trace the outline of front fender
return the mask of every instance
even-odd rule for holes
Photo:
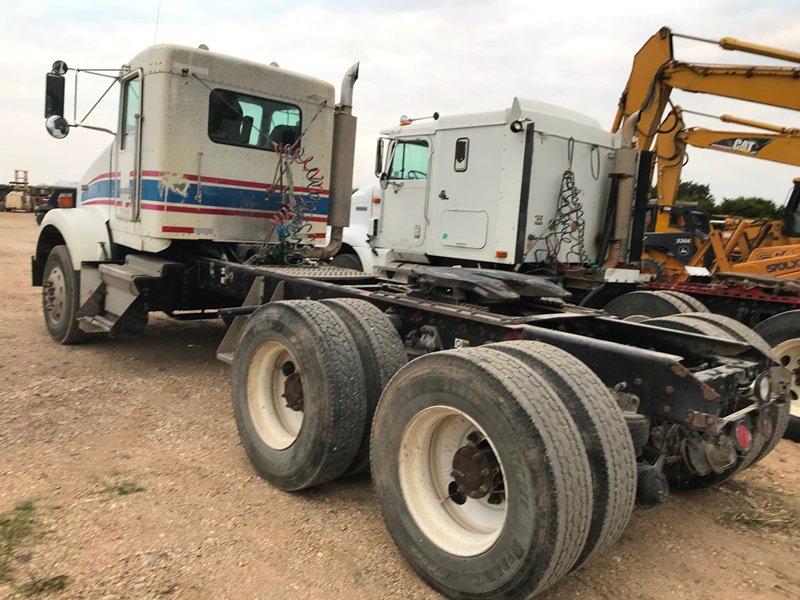
[[[45,214],[40,226],[33,263],[33,277],[34,285],[40,284],[45,261],[52,248],[62,244],[66,245],[74,270],[80,270],[82,262],[109,260],[111,251],[110,237],[107,225],[108,217],[102,212],[94,208],[84,208],[78,207],[67,209],[52,209]]]

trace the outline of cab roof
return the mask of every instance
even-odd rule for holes
[[[134,57],[127,65],[132,69],[141,68],[145,74],[166,73],[187,76],[195,76],[211,87],[217,84],[274,96],[278,96],[303,102],[319,103],[325,99],[333,107],[335,89],[332,84],[313,77],[273,66],[231,56],[204,49],[172,44],[157,44],[146,48]]]
[[[594,129],[602,129],[600,124],[597,120],[572,110],[555,105],[530,99],[514,98],[511,107],[501,110],[461,114],[441,117],[437,120],[429,119],[416,122],[403,126],[398,126],[381,131],[381,135],[428,135],[440,130],[490,125],[502,125],[516,120],[525,119],[537,123],[543,120],[548,121],[555,119]]]

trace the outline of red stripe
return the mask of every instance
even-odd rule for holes
[[[80,205],[114,205],[114,200],[110,199],[95,199],[97,200],[82,201]]]
[[[167,233],[179,233],[190,234],[194,233],[194,227],[167,226],[162,226],[162,232]],[[317,238],[324,238],[326,234],[324,233],[314,233],[312,234],[308,234],[304,237]]]
[[[254,217],[259,218],[268,218],[275,214],[275,211],[256,211],[236,210],[220,208],[209,208],[170,204],[165,205],[163,204],[142,203],[141,208],[145,210],[150,210],[197,214],[208,214],[224,216]],[[327,216],[310,216],[309,220],[315,222],[327,222]]]
[[[202,183],[206,183],[226,185],[231,185],[250,188],[267,190],[271,188],[271,184],[265,182],[261,182],[241,180],[230,179],[215,177],[202,176],[200,179]],[[323,195],[327,195],[330,190],[313,190],[309,188],[299,187],[294,187],[296,191],[304,193],[316,192]],[[194,182],[198,181],[198,176],[193,174],[184,174],[183,178]],[[277,189],[282,189],[284,186],[278,186]]]
[[[91,179],[87,184],[88,186],[98,180],[105,179],[119,176],[119,172],[107,172],[98,175]]]

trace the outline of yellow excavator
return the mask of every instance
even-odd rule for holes
[[[675,33],[663,27],[636,53],[629,78],[620,99],[612,131],[633,131],[638,149],[645,153],[652,151],[674,89],[741,100],[793,110],[800,110],[800,53],[742,41],[730,37],[714,40]],[[792,374],[790,393],[794,400],[800,399],[800,284],[796,280],[750,273],[745,277],[727,277],[720,271],[702,281],[692,280],[649,284],[646,288],[629,284],[609,283],[594,289],[583,301],[586,306],[601,307],[621,318],[654,317],[690,311],[709,310],[752,326],[772,346],[777,358]],[[775,131],[760,122],[756,127],[766,132],[759,137],[772,136],[769,143],[758,148],[749,139],[757,135],[737,136],[726,132],[719,137],[700,131],[685,133],[679,124],[674,131],[674,144],[697,145],[734,153],[756,153],[758,158],[796,156],[795,131]],[[723,49],[787,61],[793,66],[705,64],[687,62],[675,59],[673,44],[676,37],[713,44]],[[775,268],[789,273],[795,260],[800,267],[800,256],[787,248],[783,240],[800,237],[800,186],[796,183],[782,222],[761,228],[755,238],[755,249],[773,252],[785,252],[785,265]],[[633,207],[629,251],[626,257],[619,251],[604,266],[615,267],[619,259],[635,263],[647,258],[642,238],[648,207],[643,203]],[[672,191],[661,190],[663,206],[658,206],[649,235],[668,232],[676,217],[673,210],[678,181],[667,174],[663,185],[672,185]],[[795,402],[786,436],[800,442],[800,403]],[[729,229],[719,255],[731,255],[735,249],[723,245],[731,242],[743,256],[742,236]],[[683,233],[682,239],[689,239],[687,258],[694,257],[698,250],[692,237]],[[659,154],[667,158],[678,159],[673,150],[662,148]],[[627,240],[613,239],[613,245],[624,248]],[[690,232],[703,231],[703,227],[689,227]],[[733,122],[743,125],[754,125],[741,119]],[[771,234],[777,244],[766,243]],[[736,225],[746,231],[751,225]],[[699,261],[706,263],[707,251]],[[757,260],[751,251],[747,259]]]
[[[649,39],[635,55],[630,75],[619,101],[617,111],[612,128],[612,132],[633,130],[637,148],[645,152],[652,151],[658,133],[665,130],[662,124],[665,110],[672,105],[670,97],[674,89],[741,100],[793,110],[800,110],[800,66],[786,66],[711,64],[688,62],[675,59],[673,40],[680,38],[708,43],[730,51],[735,51],[787,61],[796,65],[800,64],[800,53],[743,41],[730,37],[714,40],[676,33],[664,27]],[[674,190],[665,190],[655,215],[653,233],[666,233],[670,231],[674,203],[663,199],[674,198],[678,181],[673,179]],[[705,143],[721,151],[738,152],[755,148],[750,139],[731,137],[727,150],[722,142],[726,135],[722,139],[705,139]],[[633,231],[629,260],[635,262],[647,257],[642,255],[642,246],[637,238],[640,232]],[[691,243],[675,249],[686,262],[695,255]],[[647,206],[638,206],[633,215],[634,231],[639,223],[643,223]],[[675,147],[657,152],[661,156],[672,157],[675,153]],[[765,159],[774,150],[768,145],[759,149]],[[670,143],[669,136],[664,138],[664,145],[676,145],[683,140],[676,139]],[[702,145],[704,133],[698,132],[692,137]],[[688,235],[677,236],[676,241],[686,242]],[[673,124],[667,130],[679,131],[681,126]],[[757,122],[738,120],[738,124],[752,124]],[[784,150],[777,155],[785,156],[790,153]],[[618,245],[625,240],[614,240],[614,244]],[[606,267],[617,266],[606,261]]]
[[[800,199],[800,178],[795,180],[795,188],[785,209],[783,219],[726,218],[721,227],[711,227],[708,215],[675,203],[682,168],[685,163],[687,147],[707,149],[781,163],[800,167],[800,130],[727,115],[716,117],[722,121],[760,129],[760,132],[736,131],[716,131],[698,127],[686,127],[683,118],[684,112],[710,117],[715,115],[684,110],[675,105],[661,124],[655,143],[657,171],[657,202],[644,243],[646,255],[644,261],[648,270],[662,280],[681,281],[689,277],[694,267],[703,267],[715,272],[800,279],[800,255],[796,261],[787,257],[800,254],[800,223],[796,223],[797,204]]]
[[[665,27],[649,39],[635,55],[631,73],[620,99],[612,131],[617,132],[629,119],[637,117],[636,134],[639,150],[650,150],[659,128],[673,89],[731,98],[800,111],[800,67],[788,67],[749,65],[726,65],[691,63],[674,59],[673,38],[681,38],[714,44],[724,49],[768,57],[800,64],[800,53],[784,50],[725,37],[718,41],[676,33]]]

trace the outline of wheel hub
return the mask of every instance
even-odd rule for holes
[[[286,401],[286,407],[294,411],[302,412],[304,407],[303,402],[303,389],[302,382],[299,372],[293,371],[288,375],[284,384],[284,393],[282,394]]]
[[[502,481],[502,476],[499,464],[487,440],[479,432],[472,432],[467,437],[468,443],[457,450],[453,457],[451,475],[454,480],[448,488],[456,503],[465,496],[475,499],[483,498],[489,495],[488,502],[495,504],[499,503],[503,500]]]
[[[64,315],[65,309],[65,284],[63,274],[59,268],[54,268],[49,274],[43,285],[43,308],[49,320],[54,323],[60,323]]]

